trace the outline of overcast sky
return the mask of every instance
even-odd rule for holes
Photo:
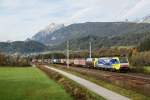
[[[58,24],[63,23],[67,25],[72,23],[93,22],[98,21],[96,22],[120,21],[124,21],[125,19],[134,20],[145,16],[149,14],[150,14],[150,0],[0,0],[0,41],[15,40],[24,40],[29,37],[32,37],[36,32],[45,27],[49,24],[53,22]]]

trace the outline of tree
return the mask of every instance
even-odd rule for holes
[[[138,48],[139,48],[140,51],[149,51],[150,49],[150,38],[145,38],[147,39],[143,39],[145,40],[141,42]]]

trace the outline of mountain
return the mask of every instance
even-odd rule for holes
[[[46,37],[55,31],[64,27],[64,25],[62,24],[58,24],[58,25],[54,23],[49,24],[45,29],[44,29],[35,34],[32,38],[32,40],[37,41],[43,43],[47,43],[47,41]],[[51,40],[54,40],[56,38],[52,37]]]
[[[69,44],[70,50],[85,50],[89,49],[89,44],[90,40],[92,44],[92,49],[97,49],[101,48],[105,47],[104,48],[112,47],[127,46],[125,47],[137,46],[146,38],[150,38],[150,32],[146,32],[144,33],[134,33],[132,34],[128,33],[123,35],[119,35],[108,37],[106,36],[102,37],[91,35],[90,35],[83,37],[73,39],[69,40]],[[50,50],[65,50],[66,48],[66,41],[58,45],[56,45],[51,47]]]
[[[48,47],[38,42],[34,41],[17,41],[13,42],[0,42],[0,52],[9,53],[22,53],[20,54],[33,53],[42,52],[48,50]]]
[[[150,23],[150,14],[148,15],[147,15],[141,18],[136,20],[135,22],[140,23]]]
[[[150,15],[145,17],[144,17],[142,21],[144,23],[150,23]]]
[[[49,44],[51,47],[52,48],[63,43],[68,40],[74,40],[83,39],[89,36],[93,36],[98,38],[101,39],[100,41],[104,39],[109,40],[111,42],[110,40],[116,37],[117,38],[121,38],[126,37],[127,34],[129,39],[130,35],[131,36],[135,34],[140,34],[150,32],[150,24],[148,23],[141,23],[123,22],[88,22],[84,23],[72,24],[54,31],[52,32],[48,32],[45,38],[40,37],[44,40],[42,43],[47,44]],[[131,37],[131,42],[127,40],[127,41],[129,45],[133,45],[132,41],[134,41],[134,36],[133,38]],[[126,44],[123,42],[122,42],[120,43],[116,43],[122,45]],[[116,39],[112,41],[118,42],[116,41],[120,42]],[[139,36],[142,36],[141,39],[144,35],[140,35]],[[86,42],[88,40],[86,40],[82,42]],[[104,44],[102,45],[106,45],[108,44]],[[117,44],[112,44],[115,45]],[[139,38],[141,37],[137,37]],[[40,40],[39,42],[41,42]]]

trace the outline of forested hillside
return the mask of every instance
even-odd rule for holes
[[[128,44],[125,42],[130,42],[134,44],[135,41],[132,41],[132,39],[135,39],[131,37],[136,36],[136,38],[142,38],[144,37],[143,33],[145,34],[150,32],[150,24],[148,23],[140,23],[122,22],[86,22],[88,23],[84,23],[72,24],[68,26],[66,26],[52,32],[47,32],[47,31],[43,34],[47,34],[45,38],[44,36],[44,39],[41,38],[40,40],[44,40],[41,42],[43,43],[47,45],[48,45],[52,46],[61,44],[67,40],[79,40],[83,38],[88,38],[88,36],[91,36],[96,37],[102,40],[104,40],[103,39],[108,41],[108,40],[117,42],[117,44],[121,44],[122,43],[118,43],[124,41],[122,42],[124,44]],[[116,40],[116,39],[120,40],[118,42]],[[123,38],[125,37],[126,39]],[[40,42],[42,41],[37,41]],[[137,37],[136,35],[137,33]],[[123,40],[127,40],[125,41]],[[107,45],[106,43],[105,45]],[[127,35],[129,36],[126,36]]]
[[[139,45],[141,42],[145,40],[145,38],[150,38],[150,33],[148,32],[144,33],[129,33],[121,35],[119,35],[108,37],[106,36],[102,37],[90,35],[88,36],[75,39],[71,39],[69,40],[70,42],[70,49],[73,50],[79,50],[86,49],[86,51],[89,47],[89,43],[91,40],[92,45],[92,49],[98,49],[104,47],[112,47],[125,46],[129,47],[127,46],[134,46],[134,47]],[[52,50],[62,50],[66,49],[66,41],[61,44],[56,46],[52,46],[51,49]],[[142,44],[141,45],[145,44],[145,42]],[[142,46],[141,48],[143,48]]]
[[[23,53],[21,54],[27,53],[42,52],[48,50],[48,47],[38,42],[32,41],[16,41],[14,42],[0,42],[0,50],[1,52],[10,53]]]

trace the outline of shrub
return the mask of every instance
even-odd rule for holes
[[[150,38],[147,38],[145,39],[139,44],[138,49],[141,51],[146,51],[150,50]]]
[[[7,56],[5,55],[0,53],[0,66],[21,66],[19,67],[23,66],[21,67],[26,66],[30,66],[30,62],[28,58],[19,56],[9,56],[11,55]]]
[[[149,66],[150,64],[150,51],[146,51],[148,52],[138,52],[133,54],[130,60],[130,63],[134,66]]]

